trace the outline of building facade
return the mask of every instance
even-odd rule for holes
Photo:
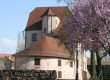
[[[78,80],[86,80],[87,78],[87,62],[85,53],[86,52],[81,50],[81,45],[78,46],[77,52],[74,52],[74,55],[71,55],[69,51],[66,48],[64,44],[61,44],[60,40],[56,39],[58,38],[53,37],[54,34],[59,31],[59,28],[63,27],[62,25],[63,19],[64,21],[65,16],[72,15],[72,14],[69,9],[70,8],[63,6],[65,7],[39,7],[35,9],[30,13],[29,17],[25,31],[25,48],[24,50],[19,52],[14,55],[15,57],[15,69],[21,70],[24,69],[44,70],[56,70],[57,74],[57,79],[60,80],[75,80],[76,78],[76,73],[78,73]],[[76,56],[77,53],[77,58]]]

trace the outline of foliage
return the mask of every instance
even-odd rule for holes
[[[46,70],[0,70],[0,80],[56,80],[56,71],[50,70],[52,71]]]
[[[66,42],[68,43],[68,47],[72,49],[75,48],[78,43],[81,43],[82,44],[82,48],[86,50],[96,50],[101,48],[99,47],[103,47],[107,52],[109,50],[110,44],[110,13],[109,15],[110,11],[110,7],[109,5],[110,1],[108,0],[103,0],[105,1],[99,0],[78,0],[74,2],[70,5],[68,6],[72,8],[70,9],[74,9],[74,12],[72,12],[73,16],[66,17],[64,21],[64,29],[63,27],[64,34],[66,37]]]
[[[24,36],[25,33],[24,32],[20,32],[18,35],[17,43],[17,47],[16,52],[19,52],[25,49],[25,34]]]
[[[81,43],[82,47],[82,49],[87,50],[94,51],[94,52],[99,54],[101,49],[102,51],[103,49],[103,55],[99,56],[98,54],[97,56],[99,60],[100,58],[99,63],[100,63],[102,58],[108,54],[104,54],[106,53],[110,53],[110,7],[109,3],[110,5],[110,0],[64,0],[68,5],[71,10],[73,15],[71,16],[66,17],[64,21],[64,28],[62,29],[63,31],[63,36],[64,34],[66,38],[65,41],[67,43],[69,43],[65,45],[70,49],[76,48],[78,43]],[[100,65],[102,64],[97,64]]]
[[[12,65],[12,64],[11,60],[7,57],[5,57],[3,61],[4,63],[5,69],[7,70],[11,69]]]
[[[1,58],[0,59],[0,70],[1,70],[5,69],[4,62],[3,60],[5,59]]]
[[[97,80],[97,78],[93,77],[88,80]]]

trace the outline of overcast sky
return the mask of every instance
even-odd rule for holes
[[[7,53],[11,54],[16,52],[16,46],[17,36],[19,32],[23,31],[26,26],[29,14],[33,9],[37,7],[48,6],[65,6],[65,4],[63,2],[59,3],[56,2],[56,0],[1,0],[0,3],[0,53]]]

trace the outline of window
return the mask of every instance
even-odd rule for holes
[[[40,59],[36,58],[35,59],[35,63],[33,64],[37,65],[40,65]]]
[[[62,72],[60,71],[58,71],[58,78],[62,78]]]
[[[45,27],[44,29],[44,33],[47,33],[47,29]]]
[[[58,66],[61,66],[61,60],[58,60]]]
[[[73,61],[70,61],[70,67],[73,67]]]
[[[32,41],[37,41],[37,33],[33,33],[32,36]]]

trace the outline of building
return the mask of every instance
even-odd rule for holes
[[[0,70],[7,69],[14,69],[14,57],[13,59],[12,54],[7,54],[3,53],[5,54],[1,53],[0,54]]]
[[[87,80],[87,76],[86,78],[87,72],[87,62],[85,53],[86,52],[81,50],[81,45],[78,46],[78,56],[76,59],[76,55],[72,56],[68,50],[66,48],[64,44],[61,44],[60,40],[52,36],[58,33],[60,27],[64,27],[62,25],[63,19],[64,21],[65,16],[72,15],[68,7],[62,6],[64,7],[39,7],[35,9],[30,13],[26,28],[25,29],[25,48],[24,50],[19,52],[14,55],[15,57],[15,69],[21,70],[24,69],[44,70],[56,70],[57,74],[57,79],[60,80],[75,80],[77,71],[78,71],[78,80]],[[77,61],[77,65],[76,63]]]
[[[0,53],[0,58],[3,58],[12,56],[12,54],[10,54]]]

